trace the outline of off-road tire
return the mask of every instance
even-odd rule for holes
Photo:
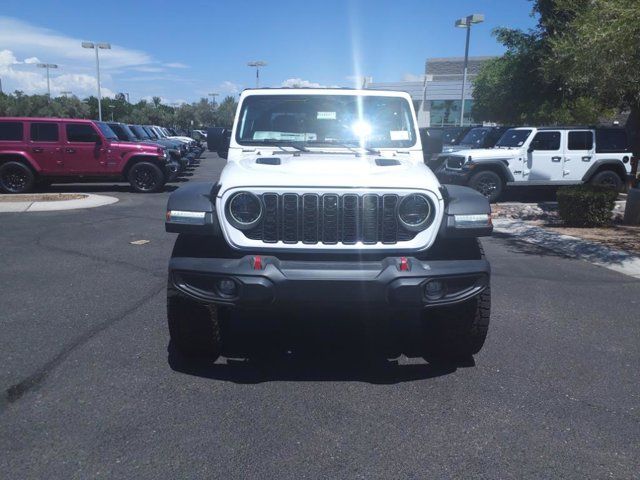
[[[32,170],[26,165],[17,161],[9,161],[4,163],[0,164],[0,191],[11,194],[17,194],[30,192],[34,186],[36,178]]]
[[[468,182],[468,186],[480,192],[488,199],[491,204],[497,201],[501,195],[504,189],[504,183],[499,174],[489,170],[484,170],[473,174]]]
[[[153,163],[141,161],[134,164],[130,169],[127,175],[127,178],[133,190],[138,193],[152,193],[160,191],[166,183],[167,177],[159,167]]]
[[[167,298],[167,317],[171,341],[177,352],[185,358],[197,358],[215,361],[220,355],[222,347],[222,340],[218,307],[214,305],[204,305],[181,297],[169,292]]]
[[[621,191],[623,185],[623,181],[620,177],[615,171],[611,170],[604,170],[599,172],[591,178],[590,183],[591,185],[609,187],[617,191]]]
[[[478,297],[455,308],[448,308],[443,311],[434,313],[427,311],[426,315],[431,314],[431,318],[425,318],[423,326],[424,330],[426,347],[424,351],[423,358],[429,362],[444,362],[467,359],[480,351],[483,346],[487,336],[490,318],[490,310],[491,298],[490,287],[487,287]]]

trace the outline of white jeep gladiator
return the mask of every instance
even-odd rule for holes
[[[620,190],[630,176],[632,153],[629,147],[625,130],[619,128],[573,127],[520,127],[507,130],[492,149],[462,150],[439,155],[437,164],[442,166],[437,170],[438,179],[444,183],[467,185],[481,192],[493,202],[499,198],[506,186],[517,186],[568,185],[586,183],[608,186]]]
[[[489,202],[481,194],[467,187],[441,185],[424,162],[411,97],[401,92],[342,89],[246,89],[241,95],[233,129],[216,151],[228,161],[217,182],[188,184],[173,193],[168,202],[165,230],[178,234],[169,266],[168,291],[168,324],[172,343],[181,355],[211,358],[242,354],[243,346],[229,341],[229,334],[248,316],[261,329],[268,323],[276,327],[287,349],[303,329],[319,319],[328,330],[349,321],[379,327],[387,334],[377,335],[386,356],[420,356],[429,360],[468,357],[480,351],[488,331],[490,304],[490,268],[477,237],[492,234]]]

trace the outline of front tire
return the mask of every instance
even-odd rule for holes
[[[447,362],[467,359],[479,352],[483,346],[487,336],[490,319],[490,312],[491,298],[490,287],[487,287],[479,296],[463,304],[452,307],[446,307],[439,311],[426,312],[423,325],[426,346],[423,356],[425,360],[431,363]]]
[[[133,190],[139,193],[152,193],[160,191],[166,182],[166,177],[160,168],[156,165],[150,162],[138,162],[132,166],[128,173],[128,180]]]
[[[496,202],[501,195],[504,189],[504,183],[501,177],[493,171],[485,170],[473,174],[469,181],[468,185],[481,193],[492,203]]]
[[[33,188],[35,183],[35,176],[31,169],[23,163],[15,161],[9,161],[0,165],[0,190],[6,193],[17,194],[30,192]]]
[[[222,341],[218,307],[214,305],[204,305],[179,296],[169,290],[167,300],[167,310],[168,324],[171,341],[178,353],[187,358],[199,358],[214,361],[221,355]]]

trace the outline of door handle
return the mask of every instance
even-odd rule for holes
[[[39,147],[33,147],[32,150],[34,153],[41,153],[45,150],[43,148]]]
[[[591,156],[583,156],[582,159],[583,162],[589,162],[591,160]]]
[[[562,158],[559,156],[555,156],[551,157],[552,162],[560,162]]]
[[[69,148],[69,147],[64,150],[68,153],[74,153],[77,151],[73,148]]]

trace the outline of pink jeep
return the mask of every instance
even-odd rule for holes
[[[35,185],[57,182],[82,182],[124,180],[130,183],[135,192],[157,192],[163,187],[170,175],[169,160],[163,147],[120,141],[108,125],[98,121],[75,119],[2,117],[0,121],[0,190],[7,193],[25,193],[33,189]]]

